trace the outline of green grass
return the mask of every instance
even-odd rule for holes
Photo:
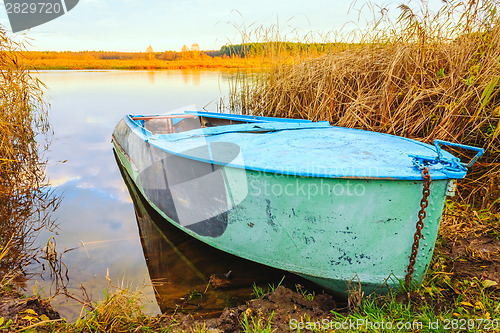
[[[306,317],[301,321],[293,322],[292,328],[298,332],[305,331],[326,332],[335,329],[344,332],[376,332],[397,330],[401,331],[436,332],[448,332],[463,329],[474,332],[490,331],[494,328],[500,328],[499,299],[498,293],[485,287],[479,280],[470,281],[466,280],[461,282],[453,281],[453,292],[450,288],[449,283],[437,284],[425,284],[410,295],[399,294],[393,293],[383,297],[369,297],[362,300],[360,306],[346,314],[340,312],[332,311],[331,318],[313,319]],[[457,293],[451,296],[452,300],[444,298],[450,297],[450,293]]]
[[[252,294],[254,298],[259,299],[268,294],[272,292],[282,284],[285,278],[285,276],[283,276],[279,283],[276,286],[273,282],[273,284],[268,284],[268,286],[265,290],[263,287],[259,286],[255,283],[253,283],[253,289]]]
[[[382,298],[370,298],[363,300],[361,306],[347,315],[335,313],[332,321],[342,323],[356,323],[356,328],[375,333],[382,323],[386,323],[384,327],[397,328],[399,324],[406,330],[417,330],[427,332],[443,332],[457,329],[457,325],[463,326],[470,331],[483,331],[486,325],[495,323],[500,320],[498,305],[499,299],[497,293],[486,291],[479,281],[472,282],[464,281],[459,288],[461,295],[455,295],[454,300],[448,303],[439,304],[443,295],[431,297],[427,290],[430,286],[423,287],[411,295],[410,299],[392,294]],[[432,290],[443,290],[443,286],[433,285]],[[439,309],[440,304],[445,308]],[[465,292],[470,293],[465,296]]]
[[[304,289],[303,288],[299,283],[297,286],[296,284],[296,291],[300,294],[301,294],[304,299],[306,300],[313,301],[315,296],[315,292],[310,292]]]
[[[253,290],[252,294],[254,298],[259,299],[261,298],[268,293],[268,292],[264,290],[261,286],[259,286],[254,283],[253,286]]]
[[[242,326],[243,332],[248,333],[271,333],[275,331],[272,327],[272,320],[275,312],[271,312],[267,317],[260,314],[249,316],[245,313],[241,324]]]

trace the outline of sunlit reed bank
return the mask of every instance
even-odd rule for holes
[[[445,2],[437,13],[432,13],[424,2],[399,6],[400,16],[395,23],[382,13],[371,28],[352,32],[345,36],[336,36],[339,46],[325,55],[283,52],[287,46],[276,27],[243,33],[266,43],[272,63],[267,70],[251,76],[241,75],[233,83],[231,95],[225,106],[238,112],[270,116],[326,120],[335,125],[379,131],[430,142],[436,138],[485,148],[486,153],[472,169],[465,181],[460,182],[460,197],[483,208],[493,208],[497,211],[500,206],[500,94],[500,15],[497,1]]]
[[[44,188],[45,180],[45,165],[42,154],[49,129],[47,119],[47,106],[44,102],[43,97],[42,83],[32,77],[20,59],[18,52],[23,46],[13,42],[6,36],[4,28],[0,27],[0,260],[0,267],[1,285],[7,282],[29,262],[32,252],[33,242],[37,232],[40,228],[50,225],[48,214],[49,210],[56,207],[58,201]]]
[[[184,52],[171,52],[155,53],[149,57],[148,53],[100,52],[23,52],[23,63],[31,69],[44,70],[67,70],[100,69],[143,70],[193,69],[217,69],[253,67],[258,67],[262,65],[260,58],[250,59],[234,55],[230,56],[221,54],[216,56],[210,56],[203,52],[186,51]]]

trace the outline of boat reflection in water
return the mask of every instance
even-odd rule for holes
[[[254,284],[266,291],[269,285],[277,286],[282,280],[284,284],[294,289],[295,284],[300,284],[310,288],[309,282],[295,275],[237,257],[216,249],[197,240],[180,230],[164,219],[149,205],[118,161],[122,176],[128,188],[133,201],[145,258],[159,307],[163,313],[171,313],[175,311],[186,311],[195,316],[202,317],[208,317],[218,315],[224,307],[235,306],[253,298]]]

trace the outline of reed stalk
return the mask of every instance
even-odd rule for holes
[[[37,79],[32,76],[19,58],[23,45],[12,41],[6,34],[4,28],[0,26],[0,249],[3,249],[0,264],[0,270],[4,276],[17,272],[28,263],[32,255],[31,249],[38,230],[51,224],[48,217],[48,210],[57,207],[58,202],[45,187],[45,162],[42,154],[49,129],[47,118],[47,106],[43,98],[43,84]],[[9,279],[1,279],[4,284]]]

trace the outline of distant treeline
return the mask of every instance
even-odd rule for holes
[[[232,57],[225,55],[221,55],[218,50],[212,51],[201,51],[194,49],[187,49],[187,47],[180,52],[175,51],[155,52],[150,48],[144,52],[120,52],[98,51],[87,51],[75,52],[67,51],[63,52],[47,51],[34,51],[22,52],[23,56],[19,57],[20,61],[30,68],[41,70],[58,70],[109,69],[137,70],[190,69],[210,69],[254,67],[261,67],[263,62],[262,59],[256,57],[250,60],[236,56]]]
[[[222,46],[219,52],[220,55],[245,57],[252,56],[259,56],[269,54],[278,54],[277,50],[281,54],[319,54],[328,53],[346,46],[342,43],[308,43],[286,42],[268,42],[266,43],[247,43]]]
[[[343,46],[338,43],[305,43],[283,42],[271,42],[267,43],[252,43],[228,45],[222,46],[220,50],[211,50],[201,51],[196,43],[189,48],[185,45],[181,51],[174,51],[154,52],[150,47],[144,52],[127,52],[105,51],[64,51],[60,52],[54,51],[27,52],[33,57],[34,56],[40,60],[72,59],[99,60],[157,60],[170,61],[213,58],[218,57],[227,58],[256,56],[260,56],[270,54],[301,54],[305,53],[310,54],[321,54],[330,52],[338,49]]]
[[[282,42],[269,42],[265,43],[257,43],[239,44],[223,46],[220,50],[201,51],[197,43],[189,47],[184,45],[180,51],[173,51],[155,52],[151,46],[142,52],[92,51],[61,51],[30,51],[22,52],[25,57],[20,57],[21,61],[26,63],[30,68],[41,69],[139,69],[176,69],[199,68],[226,68],[259,67],[265,66],[276,55],[283,57],[302,55],[315,57],[315,56],[352,47],[355,44],[329,43],[304,43]]]
[[[220,51],[216,50],[206,51],[196,51],[187,50],[183,51],[145,52],[127,52],[105,51],[77,51],[79,52],[65,51],[59,52],[53,51],[27,52],[30,54],[35,55],[38,59],[61,59],[74,58],[92,60],[134,60],[138,61],[143,60],[160,60],[171,61],[201,58],[211,58],[220,56]]]

